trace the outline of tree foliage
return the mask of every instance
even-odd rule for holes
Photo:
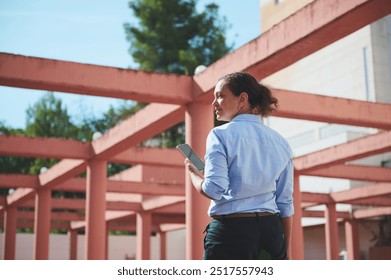
[[[129,2],[129,6],[135,16],[138,20],[138,24],[125,23],[124,27],[130,46],[129,52],[141,70],[169,73],[192,75],[198,65],[208,66],[229,52],[233,47],[226,44],[225,33],[228,28],[227,19],[218,15],[219,7],[215,3],[208,4],[202,12],[198,12],[196,8],[197,0],[136,0]],[[164,147],[173,147],[185,141],[184,128],[184,122],[170,129],[143,143],[145,145]]]
[[[61,99],[55,97],[53,93],[47,93],[33,105],[28,107],[26,112],[27,116],[26,123],[26,133],[28,136],[39,137],[51,137],[66,138],[77,139],[77,127],[72,123],[66,108],[62,104]]]
[[[210,4],[206,6],[204,11],[199,13],[196,8],[197,0],[137,0],[129,2],[129,6],[133,13],[139,20],[139,24],[124,23],[125,31],[131,46],[129,51],[136,63],[138,63],[141,70],[160,72],[192,75],[196,67],[201,64],[207,66],[223,56],[233,48],[226,45],[225,32],[228,27],[224,18],[220,18],[218,14],[218,6],[215,4]]]
[[[29,174],[30,167],[35,159],[31,158],[9,156],[0,156],[0,173],[8,173],[25,174]],[[15,129],[8,127],[5,123],[0,121],[0,134],[9,135],[18,135],[22,136],[26,134],[23,129]],[[0,195],[7,195],[10,188],[0,188]]]
[[[197,0],[135,0],[129,2],[129,6],[139,23],[133,25],[128,23],[124,25],[127,38],[130,43],[130,53],[141,70],[191,75],[198,65],[209,65],[229,52],[233,48],[226,45],[225,33],[228,28],[225,18],[218,15],[218,6],[214,4],[208,4],[202,12],[198,12],[196,8]],[[147,105],[146,103],[124,103],[117,108],[111,107],[102,117],[88,116],[77,124],[73,122],[61,100],[52,93],[49,93],[27,109],[26,129],[13,129],[0,122],[0,134],[13,135],[21,135],[35,137],[52,137],[91,141],[94,131],[105,132]],[[39,174],[42,167],[49,168],[56,163],[57,159],[0,156],[0,173]],[[143,143],[144,146],[172,147],[184,142],[184,124],[182,123]],[[129,165],[109,163],[108,168],[108,176],[112,175],[129,167]],[[7,194],[9,189],[0,189],[0,194]]]

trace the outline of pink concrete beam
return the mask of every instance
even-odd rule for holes
[[[316,206],[320,204],[324,204],[323,203],[307,202],[303,202],[300,204],[300,208],[304,209],[310,207]],[[296,206],[295,209],[298,209]]]
[[[383,103],[376,103],[336,97],[307,93],[276,89],[271,89],[273,93],[279,100],[279,108],[271,115],[278,117],[298,119],[308,120],[322,122],[368,127],[383,129],[387,130],[391,129],[391,105]],[[213,95],[209,94],[204,99],[205,102],[211,103],[213,99]]]
[[[4,174],[0,174],[0,188],[4,188],[2,187],[9,188],[31,188],[33,189],[38,187],[39,185],[39,181],[38,176],[33,175],[15,174],[6,174],[2,173]]]
[[[185,201],[181,202],[183,203],[177,203],[170,205],[167,206],[163,208],[156,209],[154,212],[156,214],[185,214]]]
[[[128,224],[135,224],[136,222],[136,212],[132,211],[121,211],[107,210],[105,213],[105,218],[107,226],[111,223],[120,223],[125,222]],[[71,223],[71,228],[74,229],[81,229],[85,228],[86,224],[86,222],[82,222],[74,221],[72,222]]]
[[[50,229],[57,230],[66,230],[70,229],[70,223],[67,221],[52,221],[50,224]],[[16,227],[19,229],[29,229],[34,230],[34,220],[18,220],[17,223]],[[3,222],[0,218],[0,222],[2,223]]]
[[[344,124],[349,125],[375,128],[389,130],[391,129],[391,104],[376,103],[349,99],[304,93],[282,90],[272,89],[273,92],[279,101],[280,107],[273,115],[279,117],[299,119],[330,123]]]
[[[70,178],[65,181],[64,182],[57,185],[52,189],[60,191],[79,192],[85,192],[86,190],[86,180],[87,179],[83,178],[73,177],[75,178]]]
[[[335,166],[330,166],[322,169],[318,169],[310,171],[306,171],[301,173],[302,175],[323,177],[338,178],[354,180],[366,181],[379,182],[391,182],[391,168],[372,166],[350,165],[337,165]]]
[[[174,125],[183,120],[184,108],[175,105],[151,104],[128,119],[121,124],[110,130],[92,144],[97,158],[113,157],[117,153],[121,152],[137,144]],[[52,188],[64,182],[68,179],[77,175],[85,170],[87,165],[83,160],[73,160],[67,159],[61,161],[39,177],[41,186],[48,188]],[[25,193],[26,197],[14,195],[12,199],[13,203],[18,203],[19,199],[27,200],[32,199],[34,193],[32,191]]]
[[[323,218],[325,217],[325,213],[324,211],[310,210],[303,210],[302,212],[302,216],[308,218]],[[348,219],[350,218],[350,213],[348,212],[344,212],[338,211],[336,212],[337,218]]]
[[[48,158],[63,159],[67,158],[72,159],[88,159],[92,157],[91,143],[65,139],[55,138],[46,138],[18,136],[4,135],[0,135],[0,155],[11,156],[37,157],[44,158]]]
[[[123,193],[118,195],[123,198],[117,200],[110,197],[106,195],[106,209],[113,211],[142,211],[141,203],[134,199],[129,200],[125,198]],[[152,199],[145,204],[145,205],[153,207],[156,202],[156,207],[159,206],[158,208],[154,209],[153,213],[163,213],[167,214],[178,213],[184,214],[184,209],[183,198],[182,203],[175,199],[173,203],[174,204],[170,204],[171,200],[167,201],[168,200],[159,201],[159,199]],[[85,200],[83,199],[52,198],[52,209],[81,210],[85,209]],[[34,201],[29,201],[18,206],[22,207],[34,207]],[[54,216],[56,212],[52,212]]]
[[[191,77],[171,74],[163,74],[109,67],[56,60],[16,55],[5,53],[0,53],[0,84],[6,86],[46,90],[116,98],[146,102],[150,102],[180,104],[184,104],[192,100],[192,92],[193,82]]]
[[[391,151],[391,131],[386,131],[380,133],[364,137],[342,144],[299,157],[294,159],[295,168],[301,172],[307,172],[315,169],[326,168],[330,166],[361,158],[386,152]]]
[[[178,185],[176,184],[184,185],[185,181],[184,165],[176,167],[172,166],[150,165],[136,165],[129,168],[114,175],[109,177],[109,180],[114,181],[130,181],[134,182],[155,183],[173,185]]]
[[[50,216],[52,221],[84,221],[85,218],[84,215],[72,212],[52,212]],[[19,210],[18,213],[18,219],[27,220],[34,220],[34,211],[23,211]]]
[[[173,149],[167,148],[164,149],[160,148],[138,147],[134,147],[129,149],[114,156],[114,157],[108,160],[111,162],[129,164],[149,164],[163,166],[178,166],[183,167],[183,157],[178,153],[177,149]]]
[[[158,183],[154,183],[134,182],[127,181],[107,180],[107,192],[114,192],[123,194],[126,193],[140,194],[161,195],[184,195],[184,185],[179,185]],[[83,178],[73,178],[53,188],[57,190],[70,191],[85,192],[86,187],[86,180]]]
[[[361,199],[350,200],[345,203],[347,204],[364,206],[391,206],[391,199],[390,195],[386,195],[388,196],[382,196],[365,198]]]
[[[132,182],[118,181],[114,181],[108,180],[108,191],[112,192],[127,193],[143,194],[154,195],[172,195],[176,196],[181,195],[185,195],[185,187],[182,185],[158,184],[160,183],[144,183]]]
[[[154,231],[161,231],[159,230],[169,231],[181,229],[185,229],[185,214],[183,210],[181,214],[168,214],[153,213],[152,220],[154,227]],[[85,227],[84,217],[77,213],[61,212],[51,212],[51,229],[70,229],[69,222],[71,222],[73,229],[81,229]],[[106,217],[109,228],[112,230],[120,228],[124,230],[135,230],[135,227],[125,229],[126,226],[135,223],[135,214],[131,211],[106,211]],[[34,212],[30,211],[18,211],[18,218],[19,222],[17,228],[34,228]],[[0,218],[0,224],[4,220]],[[58,228],[55,224],[60,225]],[[129,220],[130,219],[133,215],[133,219]],[[157,225],[163,225],[158,227]]]
[[[185,198],[182,196],[160,196],[154,198],[148,199],[142,202],[142,207],[143,211],[156,211],[159,209],[170,206],[174,204],[179,204],[184,202]]]
[[[78,199],[60,198],[52,198],[52,209],[63,209],[74,210],[85,209],[85,200],[83,199]]]
[[[321,193],[302,192],[301,191],[301,196],[302,202],[313,202],[319,204],[333,203],[333,200],[330,195],[331,194]]]
[[[389,215],[391,215],[391,207],[376,207],[378,208],[361,209],[355,210],[353,213],[353,218],[356,219],[364,219],[382,216]]]
[[[160,132],[165,130],[183,121],[184,117],[185,109],[177,105],[157,104],[150,104],[123,122],[111,129],[98,139],[92,142],[93,147],[97,158],[104,159],[108,159],[113,157],[117,154],[124,151],[137,144],[154,136]]]
[[[185,214],[173,214],[169,215],[165,214],[163,215],[153,214],[152,217],[152,223],[155,224],[165,224],[169,223],[180,224],[180,223],[185,224]]]
[[[121,201],[107,201],[106,204],[106,208],[107,210],[120,211],[139,211],[142,209],[140,203],[136,203]]]
[[[159,227],[159,231],[163,232],[167,232],[181,230],[187,228],[184,226],[186,225],[181,223],[179,224],[161,224]]]
[[[79,174],[86,170],[87,163],[82,160],[77,160],[67,159],[59,162],[53,166],[44,173],[39,175],[40,185],[46,188],[53,188],[57,185],[64,182],[70,178],[74,177]]]
[[[363,205],[371,205],[386,206],[391,205],[391,198],[383,196],[391,194],[391,183],[378,183],[378,184],[353,188],[345,191],[335,192],[328,194],[318,193],[302,192],[302,208],[305,208],[322,204],[333,203],[339,203]]]
[[[277,24],[257,38],[219,60],[210,66],[204,71],[194,77],[202,92],[208,92],[213,88],[217,80],[224,74],[237,71],[246,71],[251,73],[260,80],[280,70],[336,41],[391,13],[391,6],[388,0],[320,0],[312,2],[281,22]]]
[[[31,189],[24,188],[20,188],[16,190],[11,194],[7,196],[7,205],[12,206],[18,206],[29,201],[33,200],[35,195],[35,191]]]
[[[387,195],[391,194],[391,183],[380,183],[373,185],[369,186],[352,188],[352,189],[344,191],[336,192],[330,194],[331,198],[337,203],[348,203],[351,201],[362,199],[372,198],[374,197]]]
[[[52,209],[73,210],[81,210],[85,209],[85,199],[69,198],[52,198]],[[128,211],[131,209],[139,210],[141,205],[139,202],[119,201],[112,201],[108,200],[106,203],[106,210]],[[30,200],[26,202],[19,205],[21,207],[34,207],[34,202]]]
[[[128,225],[135,225],[136,221],[136,212],[132,211],[119,211],[107,210],[105,214],[106,225],[111,229],[115,228],[119,228],[115,226],[113,227],[109,227],[113,223],[117,224],[121,223],[125,223],[126,225],[121,228],[127,227],[125,226]],[[81,222],[73,221],[75,222],[71,222],[71,228],[74,229],[84,229],[86,225],[86,222]],[[129,229],[123,229],[126,230],[131,230]]]
[[[124,193],[106,192],[106,201],[121,201],[133,203],[137,203],[141,204],[142,200],[143,200],[141,195],[138,194]]]
[[[115,211],[109,210],[111,211],[106,211],[105,216],[106,221],[109,222],[117,222],[125,221],[125,220],[130,223],[136,223],[136,212],[134,211]]]
[[[52,198],[52,209],[56,209],[77,210],[81,210],[85,209],[85,201],[86,200],[82,199]],[[109,198],[106,203],[106,210],[128,211],[132,209],[139,210],[142,204],[138,202],[122,201],[112,201],[111,202]],[[34,207],[33,201],[28,201],[19,205],[21,207]],[[57,212],[53,212],[53,214],[55,213]]]
[[[111,223],[108,224],[108,229],[111,230],[128,231],[135,232],[137,231],[137,227],[136,224],[117,223],[111,224],[113,223]],[[158,226],[155,225],[151,225],[151,232],[158,232],[159,229]]]

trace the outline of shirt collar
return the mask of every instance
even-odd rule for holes
[[[242,121],[246,121],[253,122],[262,123],[262,119],[261,116],[252,114],[240,114],[236,116],[230,121],[233,122]]]

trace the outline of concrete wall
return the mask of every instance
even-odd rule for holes
[[[134,259],[136,252],[136,236],[117,236],[109,235],[109,253],[108,258],[111,260],[115,260]],[[181,260],[185,259],[185,230],[180,230],[167,233],[167,259],[172,260]],[[69,240],[68,235],[50,234],[49,259],[54,260],[69,260]],[[17,234],[16,249],[16,260],[32,260],[33,258],[34,234],[22,234]],[[153,236],[151,239],[151,258],[155,260],[159,259],[160,253],[158,237]],[[78,244],[77,259],[84,259],[84,235],[78,235]],[[3,256],[3,232],[0,235],[0,255]]]
[[[305,245],[304,249],[305,260],[326,260],[325,233],[324,226],[314,226],[312,227],[306,227],[304,230],[304,241]],[[372,245],[371,239],[372,235],[371,231],[376,232],[376,223],[368,221],[360,224],[359,229],[360,259],[369,259],[369,249]],[[341,222],[339,225],[339,234],[340,254],[340,258],[343,259],[343,255],[346,254],[345,235],[344,226]]]

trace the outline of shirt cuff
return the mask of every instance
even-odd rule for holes
[[[214,186],[210,183],[208,183],[205,179],[201,185],[201,188],[204,193],[208,195],[208,196],[214,200],[220,200],[222,196],[216,193],[215,190]]]

